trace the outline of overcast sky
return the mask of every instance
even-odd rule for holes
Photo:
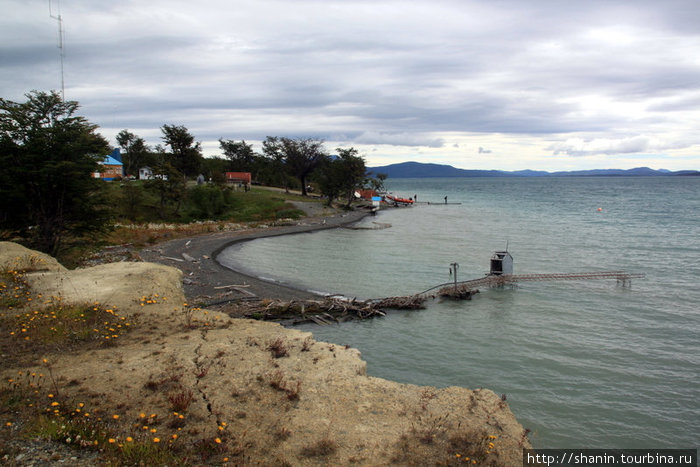
[[[220,155],[218,139],[245,139],[258,149],[265,136],[309,137],[325,139],[327,149],[355,146],[371,166],[411,160],[446,164],[469,169],[523,169],[562,170],[648,166],[657,169],[700,169],[700,0],[401,0],[198,0],[61,0],[60,11],[65,32],[65,98],[81,102],[81,112],[116,146],[115,134],[126,128],[154,144],[160,143],[160,127],[166,123],[186,126],[202,145],[206,155]],[[0,97],[21,102],[29,90],[61,90],[58,21],[49,17],[49,0],[0,0]],[[59,3],[53,0],[52,15],[58,16]]]

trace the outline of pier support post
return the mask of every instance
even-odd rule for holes
[[[459,268],[459,264],[455,262],[450,264],[450,275],[454,275],[454,289],[455,295],[457,292],[457,269]]]

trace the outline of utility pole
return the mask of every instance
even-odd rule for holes
[[[455,262],[450,264],[450,275],[454,275],[454,292],[457,293],[457,271],[459,267],[459,264]]]
[[[62,18],[60,11],[60,0],[57,0],[58,8],[58,12],[57,16],[53,16],[52,5],[52,0],[49,0],[50,17],[57,20],[58,24],[58,47],[60,51],[61,80],[61,96],[63,101],[65,101],[64,69],[64,34]]]

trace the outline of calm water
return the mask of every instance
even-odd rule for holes
[[[371,228],[374,221],[393,225],[385,230],[337,230],[258,240],[228,249],[225,256],[230,265],[253,267],[256,274],[319,291],[361,297],[379,297],[415,293],[449,280],[449,263],[459,262],[459,280],[480,277],[487,271],[491,253],[507,246],[514,258],[515,273],[588,272],[622,269],[647,275],[634,281],[630,289],[609,281],[523,283],[517,288],[487,289],[467,302],[430,302],[424,311],[392,313],[385,318],[324,327],[306,326],[319,339],[360,348],[370,375],[421,385],[483,387],[505,395],[519,422],[532,430],[535,447],[624,448],[696,448],[700,437],[700,177],[664,177],[656,178],[618,178],[412,179],[390,180],[387,188],[404,197],[418,195],[418,201],[457,202],[461,205],[425,205],[385,211],[361,223]]]

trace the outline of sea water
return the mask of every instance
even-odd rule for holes
[[[614,281],[533,282],[497,289],[484,289],[470,301],[429,301],[425,310],[392,312],[384,318],[328,326],[302,325],[318,339],[359,348],[371,375],[418,385],[484,387],[504,395],[522,426],[529,428],[536,448],[697,448],[700,433],[700,177],[667,177],[475,178],[387,180],[387,188],[400,197],[418,197],[418,206],[386,210],[359,223],[363,230],[342,229],[257,240],[232,247],[222,255],[224,263],[266,278],[317,291],[361,298],[407,295],[450,280],[450,263],[458,263],[458,280],[482,277],[488,270],[492,252],[507,249],[513,255],[515,274],[617,271],[646,274],[626,288]]]

